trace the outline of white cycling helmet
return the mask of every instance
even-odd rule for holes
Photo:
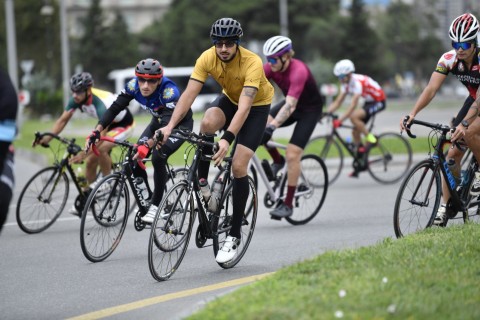
[[[452,41],[457,42],[467,42],[472,41],[476,39],[479,28],[479,24],[477,19],[471,13],[466,13],[454,19],[449,29],[449,36]]]
[[[335,76],[337,76],[349,74],[355,72],[355,67],[352,61],[347,59],[344,59],[339,61],[335,64],[333,72]]]
[[[268,39],[265,43],[263,49],[263,54],[267,57],[276,57],[280,56],[289,51],[292,49],[292,42],[290,38],[283,36],[275,36],[273,37]]]

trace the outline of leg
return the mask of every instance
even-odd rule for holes
[[[114,144],[106,141],[102,141],[98,144],[97,148],[100,153],[99,157],[98,158],[98,162],[100,169],[101,172],[104,177],[110,174],[111,172],[112,164],[112,160],[110,156],[110,152],[114,146]]]
[[[355,110],[354,110],[350,117],[350,119],[355,128],[353,132],[352,133],[354,140],[357,145],[360,145],[361,141],[360,134],[367,136],[369,132],[368,131],[365,125],[364,119],[365,119],[367,114],[366,113],[364,109],[357,109]]]
[[[469,126],[468,130],[466,130],[466,134],[464,139],[475,157],[478,164],[480,157],[480,118],[476,117],[474,121]],[[472,186],[470,193],[473,195],[480,195],[480,171],[475,172],[475,179]]]
[[[212,107],[207,109],[201,122],[200,127],[200,133],[213,135],[217,131],[224,127],[226,122],[226,117],[224,113],[221,108],[217,107]],[[199,179],[207,179],[210,165],[210,161],[200,161],[198,171],[198,175]],[[213,150],[210,148],[204,147],[203,153],[208,154],[212,154]],[[213,142],[213,136],[210,140]]]

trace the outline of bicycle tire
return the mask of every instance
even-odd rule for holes
[[[314,154],[320,157],[323,161],[327,169],[328,175],[328,182],[331,186],[339,177],[344,165],[344,155],[342,147],[338,141],[332,136],[328,135],[323,135],[311,138],[308,143],[304,150],[304,154]]]
[[[409,234],[414,233],[432,226],[437,211],[440,205],[442,188],[441,183],[441,175],[438,167],[436,167],[431,159],[427,159],[420,162],[411,169],[402,183],[399,189],[395,202],[393,220],[395,234],[398,239]]]
[[[192,194],[187,181],[179,181],[169,190],[162,200],[152,225],[149,239],[148,252],[148,263],[150,272],[153,278],[158,281],[164,281],[169,279],[178,269],[186,253],[191,235],[195,218]],[[162,212],[167,214],[165,220],[161,216]]]
[[[90,262],[101,262],[110,256],[114,251],[120,242],[125,230],[127,224],[129,213],[129,193],[125,178],[122,173],[118,172],[104,177],[89,194],[82,213],[80,231],[80,241],[83,254]]]
[[[412,150],[410,144],[404,137],[399,134],[390,132],[380,134],[377,138],[377,143],[368,148],[367,160],[368,164],[368,171],[373,179],[383,184],[392,184],[402,179],[408,171],[412,163]]]
[[[292,225],[302,225],[307,223],[313,219],[318,213],[323,205],[326,197],[329,184],[327,167],[321,158],[313,154],[307,154],[302,156],[301,163],[301,172],[298,181],[293,202],[294,208],[294,213],[289,217],[284,218]],[[282,187],[284,197],[287,192],[287,183],[288,177],[285,177],[283,186]]]
[[[238,245],[236,254],[232,260],[224,263],[218,263],[219,266],[225,269],[232,268],[239,263],[245,254],[248,248],[253,236],[256,224],[258,209],[258,196],[255,187],[255,183],[252,177],[248,175],[249,191],[245,213],[242,222],[240,244]],[[233,184],[229,184],[226,188],[221,201],[222,205],[221,210],[219,214],[212,223],[212,227],[215,234],[213,238],[213,252],[215,257],[223,244],[230,231],[233,214],[233,205],[232,198]]]
[[[62,212],[68,199],[69,191],[69,179],[65,172],[60,171],[60,167],[52,166],[43,169],[34,174],[23,188],[17,201],[16,216],[17,223],[21,230],[29,234],[39,233],[49,228],[55,222]],[[43,201],[42,195],[42,191],[51,192],[50,199]],[[52,182],[53,189],[49,188]]]

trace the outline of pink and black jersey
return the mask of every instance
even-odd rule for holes
[[[364,98],[366,102],[371,102],[375,101],[377,102],[384,101],[386,97],[384,92],[380,85],[374,80],[370,77],[365,75],[357,74],[353,73],[350,78],[350,81],[347,83],[342,83],[341,88],[340,87],[341,93],[347,92],[345,93],[352,95],[360,94]]]
[[[448,51],[442,55],[437,64],[435,71],[447,75],[450,73],[454,74],[457,78],[468,90],[470,96],[474,99],[476,99],[476,93],[478,88],[480,84],[480,48],[476,48],[475,55],[470,70],[468,70],[466,65],[464,61],[458,59],[455,50]]]
[[[269,63],[264,64],[264,69],[267,79],[274,81],[282,91],[285,96],[290,96],[295,98],[298,100],[297,109],[303,112],[320,111],[323,105],[323,100],[320,94],[319,89],[315,80],[309,69],[305,63],[297,59],[291,59],[288,69],[283,72],[273,72]]]

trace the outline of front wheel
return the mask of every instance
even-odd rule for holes
[[[66,173],[61,171],[59,167],[52,166],[41,170],[34,175],[27,183],[21,192],[17,202],[16,215],[17,223],[21,230],[29,234],[39,233],[47,229],[55,222],[62,212],[67,202],[69,191],[69,181]]]
[[[297,182],[297,189],[296,189],[293,201],[293,206],[294,212],[290,217],[286,217],[286,220],[293,225],[299,225],[306,224],[315,217],[320,210],[325,200],[329,184],[329,180],[326,166],[323,160],[318,156],[311,154],[305,154],[301,160],[301,171],[300,176]],[[284,177],[283,196],[286,196],[288,187],[287,184],[288,177]]]
[[[99,262],[104,260],[112,254],[120,242],[127,224],[129,211],[129,193],[124,176],[120,173],[114,173],[102,179],[90,193],[88,197],[82,214],[80,232],[80,239],[82,251],[87,259],[93,262]]]
[[[402,179],[407,172],[412,162],[412,151],[409,142],[402,136],[396,133],[382,133],[377,138],[377,143],[368,148],[367,160],[368,164],[367,168],[372,178],[381,183],[388,184],[394,183]]]
[[[238,246],[236,254],[232,260],[224,263],[218,263],[222,268],[226,269],[234,267],[242,258],[246,252],[253,236],[256,224],[258,205],[258,198],[255,183],[252,177],[248,176],[249,194],[242,217],[241,228],[240,235],[241,233],[240,243]],[[218,217],[215,217],[214,224],[212,228],[216,236],[213,237],[213,247],[214,255],[216,256],[219,250],[223,245],[227,236],[229,236],[229,233],[232,226],[233,214],[233,184],[229,184],[226,188],[221,201],[222,206]]]
[[[428,159],[422,161],[412,168],[400,186],[395,203],[393,220],[395,233],[398,238],[422,230],[431,226],[440,204],[441,196],[441,178],[439,169],[434,165],[433,161]]]

